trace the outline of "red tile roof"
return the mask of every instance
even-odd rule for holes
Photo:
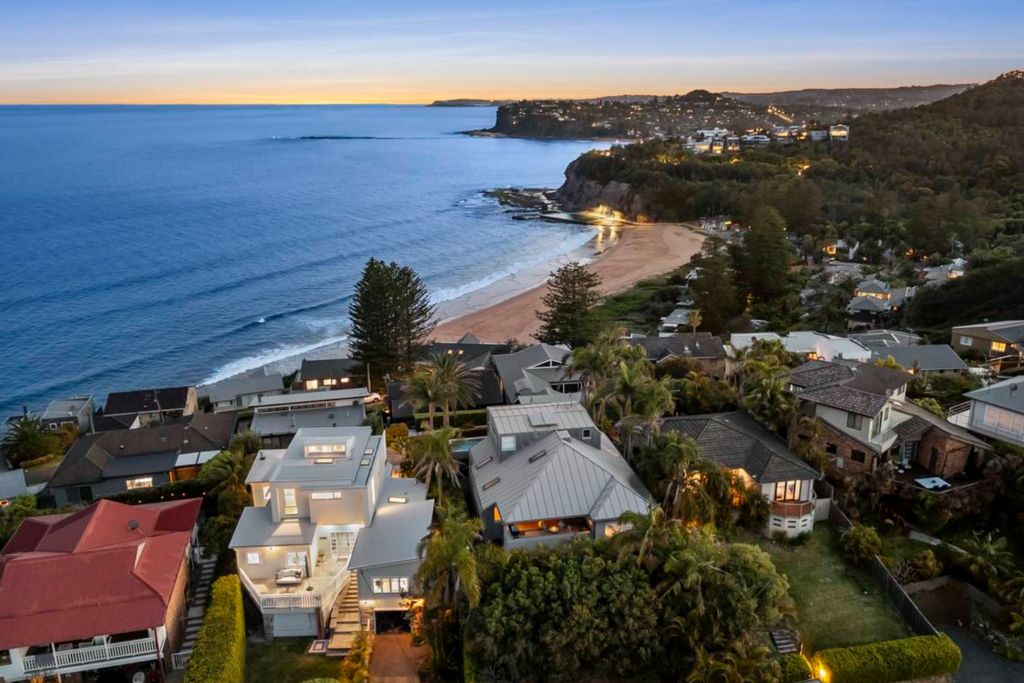
[[[85,639],[98,635],[144,630],[162,625],[202,501],[197,499],[134,506],[103,500],[73,514],[42,516],[25,520],[0,554],[0,650],[20,647]]]

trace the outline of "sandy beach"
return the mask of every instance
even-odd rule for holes
[[[689,225],[663,223],[642,225],[626,224],[616,227],[617,234],[610,240],[607,227],[584,248],[592,259],[588,267],[603,279],[602,291],[607,295],[625,290],[640,280],[661,274],[687,262],[691,256],[699,251],[704,238]],[[462,316],[450,310],[456,316],[442,322],[434,331],[433,337],[440,340],[455,339],[470,331],[484,341],[501,341],[513,338],[525,343],[531,342],[539,327],[536,312],[541,306],[546,277],[541,273],[537,283],[529,289],[485,307],[472,306],[477,309]],[[587,260],[588,255],[576,252],[567,256],[580,260]]]

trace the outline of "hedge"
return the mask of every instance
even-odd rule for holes
[[[207,683],[213,681],[220,683],[244,683],[246,639],[243,605],[239,578],[235,576],[222,576],[213,583],[212,597],[196,642],[185,671],[184,683]]]
[[[188,479],[169,483],[152,488],[135,490],[119,493],[104,497],[108,499],[132,505],[151,503],[189,498],[204,497],[208,488],[196,479]]]
[[[781,679],[782,683],[800,683],[812,678],[812,672],[806,659],[801,654],[792,654],[783,656],[779,660],[781,671]]]
[[[824,671],[827,683],[861,683],[868,680],[874,683],[891,683],[948,674],[958,670],[962,660],[960,649],[947,635],[921,636],[845,648],[826,649],[816,653],[813,663],[814,672]]]

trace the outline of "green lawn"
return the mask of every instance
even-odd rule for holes
[[[755,542],[770,554],[778,570],[788,578],[791,596],[796,604],[799,632],[806,649],[811,652],[832,647],[841,647],[906,637],[911,634],[878,586],[867,574],[848,565],[842,557],[838,543],[838,534],[828,524],[817,524],[809,542],[802,546],[792,547],[778,545],[760,536]]]
[[[262,645],[251,645],[246,652],[247,683],[298,683],[315,678],[328,678],[337,679],[340,675],[341,658],[332,658],[322,655],[309,655],[304,653],[312,643],[312,638],[279,638],[268,644]]]

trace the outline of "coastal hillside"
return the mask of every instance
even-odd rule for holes
[[[597,139],[634,139],[650,137],[669,137],[691,134],[701,129],[720,127],[743,129],[789,123],[785,118],[769,111],[767,107],[745,103],[704,90],[695,90],[684,95],[645,98],[638,96],[592,100],[558,100],[524,101],[508,104],[498,108],[494,127],[477,133],[515,137]]]
[[[734,155],[692,155],[679,140],[656,140],[585,154],[567,168],[565,181],[556,196],[568,209],[579,210],[603,204],[630,216],[661,220],[689,220],[708,215],[730,214],[742,220],[750,216],[757,205],[767,203],[776,206],[796,232],[824,238],[829,234],[882,238],[898,233],[911,247],[926,254],[950,252],[956,241],[968,247],[1017,245],[1024,230],[1024,72],[1015,71],[932,104],[888,112],[865,114],[850,121],[849,142],[798,142],[749,147]]]
[[[882,111],[913,107],[941,100],[969,89],[976,84],[938,84],[925,86],[907,86],[891,88],[838,88],[832,89],[820,88],[761,93],[722,92],[724,96],[741,101],[764,106],[773,105],[781,107],[826,107],[844,110],[849,112]]]

